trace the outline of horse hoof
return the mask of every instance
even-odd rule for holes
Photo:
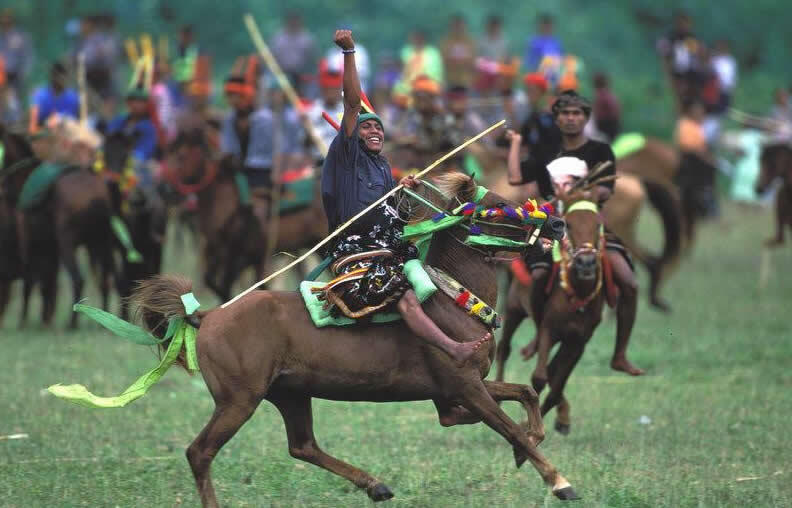
[[[553,494],[559,499],[563,501],[577,500],[581,499],[570,485],[557,490],[553,490]]]
[[[667,314],[671,313],[672,310],[670,305],[665,300],[658,298],[652,298],[650,301],[651,306],[660,311]]]
[[[562,423],[556,420],[554,426],[555,430],[561,434],[565,436],[569,434],[570,432],[571,425],[569,424]]]
[[[394,497],[394,495],[390,489],[383,483],[379,483],[374,486],[367,489],[367,493],[370,498],[373,502],[385,501],[390,499]]]

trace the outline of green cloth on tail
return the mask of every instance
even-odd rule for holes
[[[646,138],[642,134],[633,132],[619,135],[612,144],[612,149],[617,160],[618,159],[626,157],[642,149],[646,144]]]
[[[17,205],[20,210],[29,210],[42,202],[50,188],[55,182],[69,167],[69,165],[48,163],[41,164],[35,169],[30,174],[23,185]]]
[[[310,316],[315,325],[320,328],[327,326],[346,326],[356,323],[356,320],[342,315],[337,317],[333,316],[329,310],[324,309],[325,302],[318,300],[317,294],[311,292],[312,288],[326,286],[324,282],[303,281],[300,285],[300,292]],[[403,270],[419,301],[423,302],[436,292],[437,288],[431,280],[418,259],[414,259],[406,262]],[[372,323],[384,323],[401,320],[400,314],[392,312],[375,312],[372,317]]]
[[[110,217],[111,227],[116,237],[124,248],[126,252],[127,261],[131,263],[143,263],[143,257],[141,253],[135,249],[132,241],[131,236],[125,223],[120,217],[114,215]]]
[[[77,384],[69,385],[56,384],[49,387],[48,391],[58,397],[83,406],[95,408],[111,408],[122,407],[146,394],[150,387],[158,382],[177,359],[184,346],[187,366],[190,373],[199,370],[197,358],[196,337],[198,331],[183,318],[173,318],[169,320],[167,331],[162,339],[157,339],[146,331],[111,314],[85,305],[75,304],[75,311],[82,312],[119,336],[136,343],[154,345],[170,339],[171,341],[164,356],[156,367],[139,378],[118,396],[110,397],[101,397],[89,392],[85,386]],[[199,304],[191,292],[181,297],[188,315],[192,314]]]

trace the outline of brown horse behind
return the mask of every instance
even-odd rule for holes
[[[268,270],[269,260],[267,251],[271,242],[274,246],[274,252],[293,252],[317,244],[327,233],[326,222],[317,180],[314,200],[309,207],[281,215],[278,221],[277,236],[274,240],[269,238],[269,223],[261,225],[250,207],[243,207],[240,202],[238,189],[233,176],[237,168],[232,158],[226,157],[219,162],[211,160],[212,154],[201,130],[184,133],[172,148],[170,163],[177,177],[169,179],[178,186],[184,181],[199,182],[195,188],[198,199],[198,225],[203,237],[203,255],[205,263],[204,281],[223,301],[230,299],[232,286],[244,270],[250,267],[254,268],[258,279]],[[260,206],[270,206],[268,200]]]
[[[318,446],[313,433],[311,401],[313,397],[346,401],[399,401],[434,400],[442,426],[483,421],[511,443],[518,466],[529,459],[559,499],[577,498],[570,485],[535,447],[545,436],[534,391],[529,386],[485,381],[494,351],[488,342],[464,367],[458,369],[446,355],[432,348],[414,335],[402,321],[381,325],[361,323],[354,326],[315,328],[298,292],[257,291],[230,306],[196,314],[201,326],[197,337],[198,365],[217,406],[211,419],[186,452],[204,506],[218,506],[210,476],[210,464],[223,445],[232,438],[265,398],[275,406],[284,418],[290,455],[342,476],[366,492],[375,502],[393,497],[389,488],[375,477],[326,453]],[[427,264],[445,271],[484,301],[494,306],[497,297],[496,276],[493,253],[470,248],[463,243],[468,232],[458,226],[436,234],[428,254]],[[161,277],[145,282],[135,298],[140,303],[145,324],[156,333],[162,333],[164,318],[184,316],[180,295],[190,291],[190,283],[182,278]],[[429,316],[450,336],[462,341],[479,340],[489,329],[458,306],[447,295],[438,293],[422,305]],[[528,410],[529,424],[528,432],[509,418],[496,404],[501,400],[517,400]],[[454,194],[464,201],[471,199],[474,189],[473,181],[463,176],[455,193],[430,199],[443,208]],[[506,200],[489,192],[481,203],[491,207]],[[507,231],[513,239],[526,240],[525,232],[514,228]],[[482,227],[483,232],[495,234],[496,226]]]

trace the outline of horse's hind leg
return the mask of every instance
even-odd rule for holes
[[[552,487],[552,493],[563,500],[579,499],[569,483],[541,453],[533,443],[528,434],[503,411],[489,394],[484,384],[477,380],[464,387],[461,394],[464,406],[472,412],[480,416],[483,422],[500,434],[512,444],[514,451],[517,467],[521,466],[526,460],[530,460],[546,484]]]
[[[253,414],[258,404],[240,396],[239,401],[216,401],[216,407],[210,420],[200,433],[187,449],[186,455],[194,476],[201,500],[202,506],[214,508],[218,506],[210,474],[210,466],[213,459],[225,443],[234,436],[241,427]]]
[[[318,447],[313,432],[311,398],[303,395],[293,394],[284,394],[280,396],[267,397],[279,410],[283,418],[287,433],[289,452],[292,457],[311,463],[345,478],[360,488],[364,488],[370,498],[374,501],[382,501],[392,498],[393,494],[386,485],[367,473],[333,457],[326,453]]]
[[[570,406],[569,402],[562,393],[560,401],[556,409],[556,420],[554,426],[555,430],[563,435],[568,435],[571,427]]]

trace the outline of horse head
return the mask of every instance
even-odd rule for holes
[[[789,145],[776,143],[763,147],[760,158],[760,174],[755,186],[755,190],[757,194],[764,193],[768,187],[775,179],[780,177],[792,180],[792,149]]]
[[[217,175],[218,163],[214,160],[210,142],[204,130],[200,128],[195,127],[180,132],[176,139],[168,146],[164,175],[169,184],[179,193],[185,195],[202,190],[212,182]]]
[[[559,197],[565,211],[566,233],[560,244],[562,284],[566,283],[578,293],[586,293],[592,298],[597,294],[602,282],[602,259],[604,254],[605,242],[603,222],[597,204],[585,198],[581,192],[567,195],[561,193]],[[565,282],[568,272],[573,276]]]
[[[495,260],[498,253],[524,253],[529,250],[539,251],[540,247],[536,242],[539,236],[561,239],[564,227],[564,221],[552,215],[552,208],[540,210],[536,203],[517,204],[493,192],[477,186],[473,178],[458,172],[450,172],[432,177],[413,191],[408,192],[407,204],[400,203],[402,211],[409,210],[409,223],[429,220],[440,223],[446,217],[451,217],[453,236],[461,243],[484,255],[486,260]]]

